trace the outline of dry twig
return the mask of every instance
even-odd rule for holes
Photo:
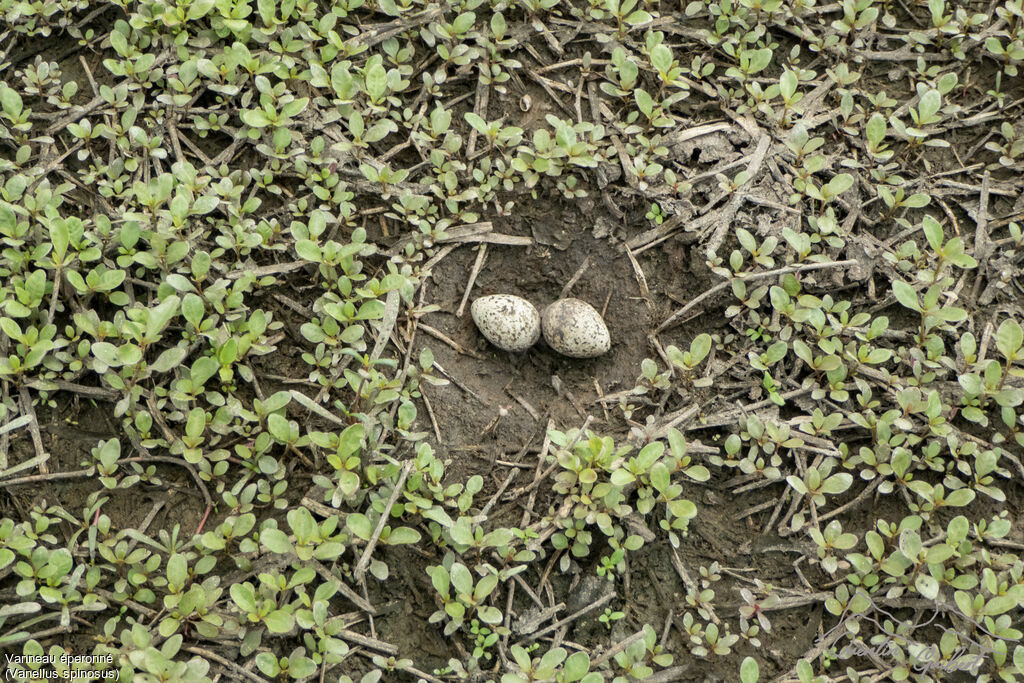
[[[476,280],[487,258],[487,243],[482,243],[479,247],[475,261],[470,273],[464,294],[456,313],[457,317],[462,318],[466,304],[469,298]]]
[[[392,508],[403,490],[406,481],[415,463],[410,460],[405,462],[400,471],[399,477],[379,519],[376,527],[353,571],[354,578],[361,584],[364,580],[366,569],[372,557],[372,553],[387,522]]]
[[[831,268],[852,266],[858,263],[854,258],[848,260],[819,263],[813,263],[789,266],[752,274],[741,276],[737,279],[748,282],[789,273],[803,272]],[[726,280],[699,295],[685,306],[675,312],[656,329],[655,333],[659,333],[673,324],[689,311],[701,303],[727,288],[731,285],[731,281]]]

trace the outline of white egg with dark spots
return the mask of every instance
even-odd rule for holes
[[[578,299],[567,298],[555,301],[544,309],[542,316],[542,328],[544,339],[551,348],[561,354],[575,358],[592,358],[602,355],[610,350],[611,341],[608,329],[601,316],[595,308],[586,302]]]
[[[540,315],[532,303],[518,296],[502,294],[479,297],[471,304],[471,316],[477,327],[486,339],[499,348],[513,352],[521,352],[527,350],[540,338]]]

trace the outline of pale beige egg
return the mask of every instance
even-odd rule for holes
[[[513,352],[522,352],[529,348],[540,338],[540,315],[532,303],[518,296],[502,294],[479,297],[471,304],[471,316],[475,324],[486,339],[499,348]]]
[[[609,331],[599,312],[587,302],[572,297],[555,301],[543,310],[541,324],[544,339],[551,348],[561,354],[575,358],[592,358],[602,355],[610,350],[611,341]]]

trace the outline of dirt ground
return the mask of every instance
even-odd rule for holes
[[[722,281],[706,264],[706,249],[716,223],[700,221],[725,209],[715,172],[725,169],[732,178],[760,143],[748,132],[754,117],[721,112],[711,100],[679,109],[688,124],[668,133],[672,161],[698,181],[685,198],[661,199],[684,227],[651,246],[631,252],[630,241],[658,226],[647,217],[654,196],[625,181],[617,160],[585,175],[586,197],[568,201],[551,188],[501,197],[516,202],[509,215],[483,213],[495,234],[530,240],[530,246],[489,244],[478,275],[479,244],[460,245],[443,258],[424,282],[420,300],[439,309],[419,317],[411,357],[429,347],[448,385],[423,387],[416,427],[449,463],[446,484],[482,475],[484,501],[504,485],[509,492],[530,484],[549,422],[562,432],[583,425],[619,441],[642,445],[644,423],[696,404],[697,416],[682,426],[696,463],[704,464],[734,429],[715,418],[756,403],[756,414],[786,419],[815,410],[844,410],[833,399],[813,399],[803,391],[781,409],[773,407],[746,361],[748,352],[762,353],[746,325],[724,316],[733,294],[724,289],[662,332],[654,332],[670,315]],[[554,642],[601,650],[623,640],[644,624],[654,625],[675,662],[667,681],[732,682],[742,655],[757,656],[763,680],[784,674],[816,645],[830,619],[821,599],[800,601],[793,596],[835,588],[843,580],[822,571],[804,534],[780,535],[777,521],[789,506],[785,479],[753,486],[736,470],[713,467],[706,483],[683,482],[683,496],[695,502],[699,511],[675,550],[663,535],[628,556],[625,572],[612,583],[597,576],[598,559],[610,549],[599,533],[589,556],[571,562],[567,573],[552,570],[559,555],[551,550],[520,575],[529,586],[546,585],[545,605],[564,603],[556,620],[616,593],[605,605],[624,612],[624,618],[606,627],[595,610],[554,631]],[[438,605],[425,567],[441,561],[439,549],[427,545],[377,548],[392,573],[386,582],[370,581],[367,597],[377,610],[370,630],[427,673],[467,657],[465,640],[447,637],[428,620]],[[487,343],[470,318],[468,301],[498,293],[522,296],[540,308],[568,293],[601,311],[612,338],[611,352],[595,359],[570,359],[554,352],[542,341],[523,355],[504,352]],[[914,234],[845,198],[837,203],[851,240],[842,257],[858,260],[857,267],[800,274],[804,292],[852,299],[875,316],[886,315],[904,344],[918,322],[888,294],[893,270],[878,254]],[[111,493],[101,510],[115,529],[137,529],[150,535],[212,528],[226,518],[222,509],[204,519],[205,502],[185,468],[155,463],[155,481]],[[715,589],[715,621],[734,623],[747,576],[772,587],[794,602],[770,613],[771,633],[762,633],[760,650],[740,641],[730,656],[692,658],[682,614],[692,610],[679,566],[702,585]],[[100,440],[125,437],[108,401],[59,390],[35,409],[51,473],[71,472],[88,466],[90,449]],[[285,388],[317,393],[301,354],[312,346],[298,332],[318,295],[312,265],[280,279],[291,305],[268,295],[260,302],[286,324],[277,354],[253,360],[265,397]],[[702,332],[716,337],[708,372],[716,377],[711,387],[689,391],[675,389],[659,404],[638,404],[628,420],[612,396],[636,386],[644,358],[658,361],[669,344],[684,349]],[[974,161],[959,156],[995,134],[951,129],[948,149],[926,149],[913,159],[954,233],[970,244],[983,207],[971,192],[936,180]],[[725,227],[745,226],[761,240],[801,226],[806,217],[789,205],[791,169],[772,153],[759,177],[741,192],[757,200],[739,204]],[[32,506],[57,505],[82,517],[95,482],[42,480],[0,491],[0,516],[28,520]],[[529,134],[545,125],[546,114],[572,115],[544,89],[515,79],[506,96],[495,93],[483,115],[489,121],[503,117]],[[1021,279],[1015,276],[1006,290],[979,289],[968,327],[980,338],[984,321],[1006,312],[1020,313]],[[870,530],[878,519],[898,520],[907,514],[903,499],[875,494],[838,517],[845,529]],[[986,174],[999,191],[985,197],[989,217],[1024,215],[1024,192],[1019,171]],[[1018,480],[1008,481],[1005,502],[975,500],[971,512],[976,519],[1006,511],[1014,527],[1006,542],[1024,544],[1024,493]],[[911,71],[875,61],[861,73],[866,89],[912,99]],[[366,213],[369,238],[384,252],[396,243],[397,220],[386,233],[372,216],[382,211],[365,191],[355,200]],[[75,616],[81,631],[47,639],[75,652],[90,652],[96,641],[89,621]],[[313,467],[290,462],[288,500],[294,506],[312,489]],[[487,517],[492,524],[519,524],[526,501],[504,494]],[[12,434],[6,456],[12,465],[29,460],[38,450],[26,429]],[[793,358],[774,375],[783,392],[801,389],[803,367]],[[58,60],[69,78],[87,80],[77,54],[46,48],[41,54]],[[539,489],[532,513],[536,519],[557,509],[562,498],[546,484]],[[532,598],[520,589],[509,604],[513,624],[536,609]],[[213,157],[234,139],[224,132],[198,141],[199,150]],[[558,55],[564,61],[581,59],[587,47],[606,59],[612,48],[585,42]],[[343,672],[355,678],[375,667],[367,657],[350,657]],[[15,602],[14,578],[0,572],[0,606]],[[307,430],[337,428],[319,416],[295,413]],[[1019,114],[1024,80],[1009,83],[1007,98]],[[475,107],[469,81],[456,109],[458,118]],[[673,134],[706,125],[717,130],[692,138],[671,140]],[[858,485],[829,501],[836,507],[852,502],[862,490]],[[264,208],[287,218],[286,200],[270,198]],[[960,419],[958,428],[987,440],[992,434]],[[230,660],[237,655],[237,644],[220,642],[216,652]],[[871,439],[860,431],[845,442],[852,451]],[[260,154],[234,160],[235,165],[259,167]],[[391,671],[385,681],[415,681],[413,674]],[[830,125],[827,144],[841,144],[843,131]],[[421,160],[408,150],[394,159],[410,166]],[[1024,453],[1011,437],[1004,447],[1016,459]],[[380,274],[386,260],[379,255],[365,259]],[[986,62],[978,77],[988,79],[998,68]],[[942,526],[957,513],[942,510],[935,519]],[[75,529],[65,521],[56,535],[70,536]],[[218,446],[228,449],[246,441],[240,436]],[[257,391],[246,387],[238,393],[251,402]],[[706,573],[722,574],[713,584],[701,581]],[[909,608],[895,611],[903,619],[915,613]],[[736,247],[730,235],[722,254]],[[195,105],[213,106],[209,95]],[[40,52],[31,42],[20,50]]]

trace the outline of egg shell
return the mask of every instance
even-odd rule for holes
[[[518,296],[503,294],[479,297],[471,304],[471,316],[478,329],[487,340],[499,348],[513,352],[522,352],[531,347],[540,337],[540,315],[532,303]]]
[[[607,327],[597,310],[587,302],[572,297],[555,301],[544,309],[542,316],[542,330],[544,338],[548,345],[560,354],[575,358],[592,358],[602,355],[610,350],[611,340]]]

